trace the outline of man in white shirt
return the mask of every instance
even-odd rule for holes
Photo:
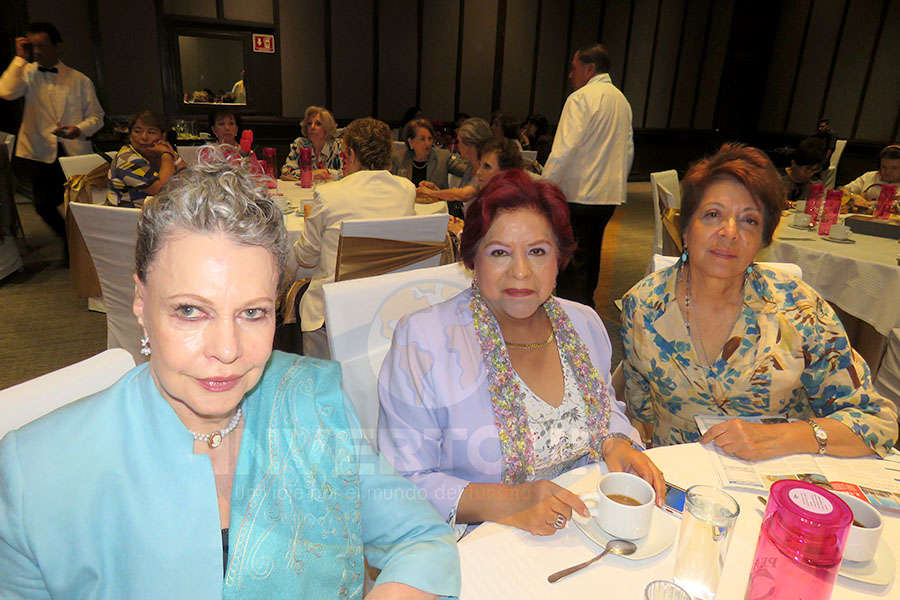
[[[569,77],[574,90],[565,103],[549,157],[543,171],[543,176],[560,186],[568,200],[573,230],[578,247],[570,264],[559,274],[557,294],[593,307],[593,294],[597,285],[604,229],[611,218],[616,206],[625,202],[627,190],[627,177],[633,161],[632,112],[627,99],[612,83],[608,73],[610,62],[605,46],[592,43],[577,50],[572,60]]]
[[[391,162],[392,142],[390,129],[386,123],[370,118],[353,120],[343,131],[342,140],[345,156],[345,175],[341,180],[318,186],[314,194],[313,208],[305,219],[304,228],[294,247],[294,254],[301,268],[314,269],[309,286],[301,300],[300,309],[303,355],[329,359],[330,354],[324,328],[324,306],[322,285],[334,280],[338,244],[342,221],[350,219],[381,219],[415,215],[416,188],[409,179],[392,175],[387,169]]]
[[[97,99],[93,84],[86,76],[59,61],[61,37],[56,27],[49,23],[33,23],[29,26],[27,36],[16,38],[16,55],[0,79],[0,98],[11,101],[25,96],[25,106],[16,146],[16,155],[19,169],[32,181],[33,200],[37,213],[57,235],[65,240],[65,223],[57,208],[63,201],[63,189],[65,178],[58,160],[59,153],[73,155],[90,153],[92,149],[88,138],[102,127],[104,113]],[[32,54],[35,62],[29,62]]]
[[[870,203],[877,202],[880,196],[883,185],[887,184],[898,186],[897,195],[900,196],[900,145],[888,145],[880,153],[880,170],[867,172],[843,187],[845,191],[865,197]]]

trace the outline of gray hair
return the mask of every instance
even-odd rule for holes
[[[468,145],[473,146],[480,151],[482,146],[494,136],[490,126],[485,120],[476,117],[467,119],[461,124],[457,131],[462,142]]]
[[[233,155],[226,155],[221,146],[209,145],[202,148],[198,155],[198,163],[170,179],[158,194],[144,204],[138,219],[135,257],[137,274],[141,281],[146,282],[147,271],[171,232],[180,229],[201,233],[224,233],[239,244],[264,247],[274,255],[280,277],[284,272],[290,247],[281,211],[269,196],[264,185],[257,176],[251,173],[246,160],[239,160]]]

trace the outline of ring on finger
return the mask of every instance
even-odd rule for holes
[[[554,528],[559,529],[564,528],[566,523],[566,519],[563,515],[559,514],[558,514],[556,519],[553,525]]]

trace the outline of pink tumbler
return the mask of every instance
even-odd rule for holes
[[[301,171],[300,183],[302,188],[308,188],[312,187],[312,149],[308,148],[301,148],[299,156],[299,164]]]
[[[837,576],[852,519],[852,512],[845,502],[832,492],[807,482],[792,480],[781,480],[772,485],[757,544],[745,600],[829,600]]]

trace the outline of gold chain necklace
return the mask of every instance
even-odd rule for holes
[[[512,348],[528,350],[536,349],[548,346],[554,340],[554,334],[552,328],[547,339],[541,342],[527,343],[513,343],[503,338],[507,348]]]

